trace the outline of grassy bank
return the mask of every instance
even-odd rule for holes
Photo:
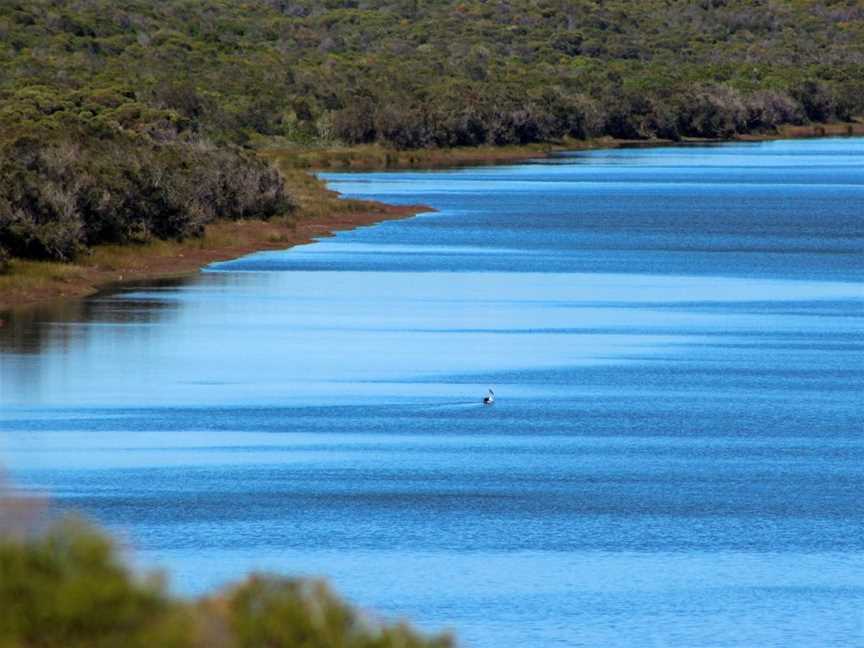
[[[156,241],[139,245],[100,245],[74,263],[62,263],[13,259],[9,271],[0,275],[0,311],[55,299],[86,296],[108,286],[128,281],[190,274],[209,263],[238,257],[258,250],[283,249],[343,230],[396,218],[403,218],[428,209],[422,206],[398,207],[372,201],[344,200],[310,172],[321,170],[429,169],[474,165],[514,163],[563,151],[611,148],[636,145],[655,146],[675,144],[668,140],[632,140],[598,138],[587,140],[564,140],[555,143],[497,147],[471,147],[444,149],[396,150],[374,145],[337,148],[308,148],[274,147],[260,149],[260,155],[278,165],[299,208],[291,216],[262,220],[222,221],[208,225],[203,237],[177,241]],[[732,140],[688,138],[677,143],[704,143],[728,141],[764,141],[788,138],[864,135],[864,122],[781,127],[775,133],[739,136]]]
[[[743,134],[736,137],[737,141],[765,141],[785,139],[828,137],[864,136],[864,122],[860,117],[857,121],[851,122],[818,124],[800,125],[786,125],[779,127],[775,133],[763,134]]]
[[[781,126],[772,132],[756,134],[738,135],[732,138],[704,138],[686,137],[678,140],[660,139],[624,139],[608,137],[585,139],[566,138],[556,142],[527,144],[516,146],[488,146],[400,150],[374,145],[360,145],[348,147],[264,147],[259,153],[273,161],[286,173],[296,170],[368,171],[391,169],[434,169],[481,165],[510,164],[568,151],[605,149],[632,146],[659,146],[746,141],[752,142],[816,137],[864,135],[864,122],[859,122],[820,124],[795,126],[791,125]]]

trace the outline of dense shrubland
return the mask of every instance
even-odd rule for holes
[[[274,144],[310,147],[321,145],[375,143],[398,148],[504,145],[605,135],[626,138],[728,137],[737,133],[768,131],[781,124],[846,121],[864,112],[864,9],[859,0],[317,0],[163,0],[9,0],[0,4],[0,157],[4,158],[0,190],[0,244],[16,254],[67,258],[91,243],[193,235],[213,216],[267,215],[286,208],[269,171],[241,150]]]
[[[202,235],[205,224],[219,218],[269,217],[292,208],[279,173],[260,159],[244,151],[225,147],[219,148],[199,143],[155,143],[147,137],[130,138],[116,135],[103,140],[96,137],[74,137],[45,142],[23,138],[8,145],[0,162],[0,242],[12,255],[70,261],[92,244],[146,242],[153,238],[178,239]]]

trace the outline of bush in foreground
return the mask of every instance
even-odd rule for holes
[[[66,521],[36,535],[0,533],[0,647],[9,648],[191,647],[242,648],[450,648],[453,644],[449,636],[424,637],[405,624],[388,625],[372,623],[332,593],[324,583],[257,575],[214,596],[196,601],[179,601],[167,595],[159,578],[138,579],[122,564],[112,543],[97,530],[78,522]]]

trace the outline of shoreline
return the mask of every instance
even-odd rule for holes
[[[313,174],[319,172],[428,169],[507,164],[548,157],[565,151],[598,150],[635,146],[640,147],[758,142],[792,139],[864,135],[864,123],[786,126],[771,134],[739,135],[731,139],[643,140],[617,140],[610,138],[508,147],[483,147],[397,151],[371,146],[348,149],[266,149],[259,152],[277,165],[298,193],[300,208],[296,215],[266,220],[221,221],[207,225],[205,237],[183,241],[157,241],[141,245],[114,245],[98,246],[76,263],[57,263],[16,259],[9,274],[0,274],[0,313],[17,311],[59,300],[80,298],[145,280],[192,276],[209,263],[233,259],[259,251],[286,249],[345,231],[435,210],[425,205],[391,205],[375,201],[345,200]]]
[[[864,136],[864,122],[817,124],[800,126],[786,125],[771,133],[739,134],[729,138],[637,139],[633,140],[605,137],[582,140],[569,139],[560,142],[527,144],[514,146],[487,146],[437,149],[401,150],[385,149],[376,145],[365,145],[352,147],[311,149],[274,147],[261,149],[261,154],[275,163],[284,171],[331,172],[355,171],[360,172],[391,170],[432,170],[470,166],[482,166],[519,163],[526,160],[547,158],[558,153],[633,147],[654,147],[759,142],[830,137]]]
[[[254,252],[286,249],[334,235],[338,232],[404,218],[434,210],[424,205],[391,205],[369,201],[354,201],[359,208],[331,212],[329,216],[297,220],[291,217],[258,220],[222,221],[207,225],[205,237],[181,242],[161,241],[140,245],[125,245],[97,246],[92,253],[78,262],[69,264],[35,261],[15,260],[12,273],[0,276],[0,326],[4,325],[2,314],[9,314],[58,301],[78,299],[143,281],[193,276],[209,263],[234,259]]]

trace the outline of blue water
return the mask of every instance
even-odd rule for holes
[[[251,568],[326,577],[353,601],[380,616],[409,618],[427,629],[453,628],[464,646],[743,647],[863,646],[864,635],[864,138],[586,152],[517,166],[442,171],[324,175],[333,187],[351,196],[431,205],[439,211],[344,233],[310,245],[216,264],[193,280],[157,282],[0,318],[0,460],[21,488],[50,495],[55,506],[83,511],[120,535],[136,565],[168,569],[174,591],[193,594],[239,577]],[[492,408],[479,403],[489,385],[500,397]]]

